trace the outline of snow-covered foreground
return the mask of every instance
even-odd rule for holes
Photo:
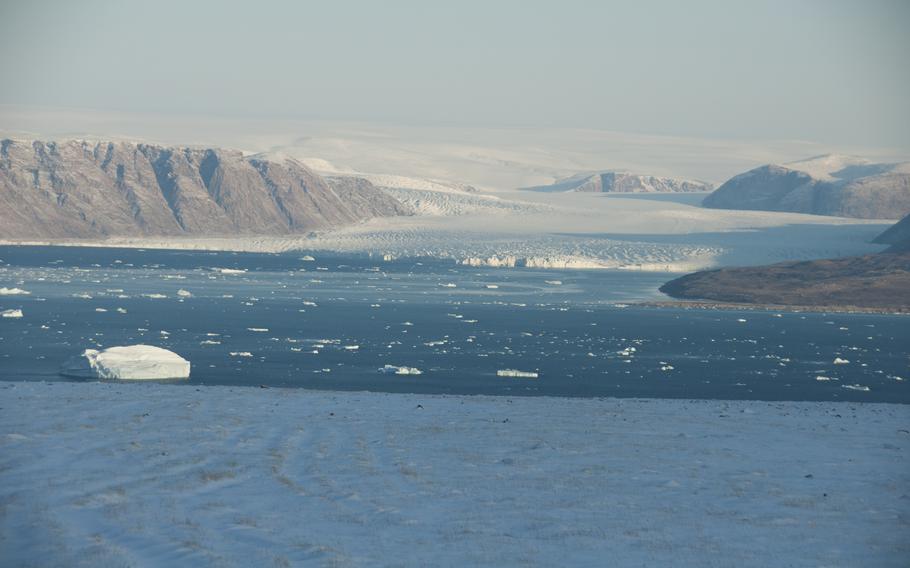
[[[902,566],[910,555],[910,407],[900,405],[651,400],[455,397],[144,384],[78,383],[0,383],[0,555],[5,565],[68,566],[146,565],[245,566],[332,565],[482,565]]]

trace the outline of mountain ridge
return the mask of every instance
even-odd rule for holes
[[[548,192],[638,193],[673,192],[703,192],[710,191],[714,188],[713,184],[696,180],[640,174],[622,170],[604,170],[602,171],[581,173],[570,177],[557,180],[554,184],[522,188],[526,190]]]
[[[766,164],[732,177],[704,199],[703,206],[711,208],[779,211],[871,219],[894,219],[910,213],[910,162],[876,163],[857,157],[829,154],[784,164]]]
[[[135,142],[74,140],[52,141],[3,139],[0,143],[0,238],[83,238],[113,236],[240,235],[272,235],[291,234],[355,223],[369,218],[410,214],[403,205],[368,182],[340,189],[295,160],[269,161],[231,149],[163,146]]]

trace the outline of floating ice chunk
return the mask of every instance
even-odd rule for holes
[[[211,268],[212,271],[217,272],[223,274],[243,274],[247,272],[247,269],[218,268]]]
[[[314,307],[318,307],[317,303],[310,301],[303,301],[302,304],[306,306]]]
[[[200,342],[201,345],[220,345],[221,343],[220,341],[207,339]]]
[[[175,379],[188,378],[190,374],[190,362],[171,351],[157,347],[142,344],[138,345],[113,347],[100,351],[93,349],[87,349],[80,355],[72,358],[64,364],[60,371],[62,375],[81,378],[117,379],[130,380],[155,379]]]
[[[378,373],[390,375],[392,374],[399,375],[421,375],[422,371],[416,367],[396,366],[387,364],[378,369]]]
[[[184,297],[184,298],[188,297],[192,297],[192,293],[184,289],[179,289],[176,294],[180,297]]]
[[[530,378],[538,378],[538,372],[523,371],[512,369],[503,369],[497,371],[497,376],[502,377]]]
[[[844,364],[849,364],[850,362],[849,360],[838,357],[836,357],[833,362],[833,364],[839,365]]]
[[[163,294],[157,293],[151,293],[149,294],[143,294],[143,296],[152,299],[163,299],[167,298],[167,296]]]
[[[99,307],[97,307],[96,309],[95,307],[95,312],[103,313],[108,311],[107,309]]]
[[[868,386],[858,384],[848,385],[846,384],[841,387],[851,390],[859,391],[863,392],[867,392],[871,390]]]
[[[617,352],[618,355],[626,357],[630,357],[633,356],[636,351],[636,347],[628,347],[624,349]]]
[[[117,312],[123,314],[127,313],[127,311],[125,308],[119,307],[115,309]]]
[[[815,378],[816,381],[825,382],[827,381],[838,380],[827,376],[821,375],[817,375]]]
[[[562,281],[560,280],[545,280],[545,283],[549,285],[552,285],[557,286],[562,285]]]
[[[91,295],[87,293],[77,293],[72,295],[72,297],[76,298],[87,299],[92,299]]]
[[[747,322],[747,320],[742,318],[738,318],[737,321],[738,322],[743,323]]]
[[[18,288],[12,288],[0,287],[0,296],[13,295],[27,295],[31,294],[31,292]]]
[[[23,318],[23,313],[21,309],[7,309],[0,312],[0,317],[7,318]]]
[[[229,355],[233,357],[253,357],[252,353],[251,353],[247,351],[242,351],[244,352],[230,352]]]
[[[443,283],[439,286],[446,288],[455,288],[458,286],[454,283]]]
[[[248,327],[247,330],[253,332],[268,332],[269,330],[268,328],[264,328]]]
[[[313,262],[316,260],[313,256],[307,255],[304,256],[299,259],[302,261],[309,262]]]
[[[674,370],[675,367],[671,365],[667,364],[660,366],[660,370],[665,372],[669,371]]]
[[[499,287],[498,285],[494,284],[486,284],[485,288],[486,287],[488,289],[498,289]]]
[[[354,351],[359,350],[359,345],[346,345],[342,347],[344,348],[343,349],[351,351]]]

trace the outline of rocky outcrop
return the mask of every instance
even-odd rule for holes
[[[785,263],[754,267],[734,267],[693,273],[668,282],[659,291],[679,299],[771,305],[845,307],[869,308],[910,311],[910,253],[887,252],[862,256]]]
[[[271,161],[242,155],[239,151],[210,148],[178,148],[126,142],[94,142],[75,140],[55,142],[4,140],[0,141],[0,237],[21,239],[40,238],[88,238],[112,236],[147,236],[190,235],[200,236],[289,234],[344,225],[375,217],[407,214],[407,210],[393,198],[368,184],[337,189],[294,159]]]
[[[891,245],[890,251],[910,251],[910,215],[908,215],[882,233],[873,240],[874,243]]]
[[[821,156],[785,165],[765,165],[736,176],[723,184],[703,201],[703,206],[712,208],[780,211],[872,219],[893,219],[910,213],[910,163],[876,164],[860,159],[838,156]]]
[[[540,186],[525,189],[537,191],[556,192],[640,193],[705,192],[713,190],[713,184],[699,181],[637,174],[619,171],[603,171],[603,172],[579,174],[556,182],[550,185]]]

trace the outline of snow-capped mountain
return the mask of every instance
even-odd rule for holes
[[[51,238],[160,235],[237,235],[288,234],[349,224],[370,218],[408,214],[406,207],[368,182],[335,187],[294,159],[274,161],[244,156],[241,152],[214,148],[184,148],[122,142],[95,142],[76,140],[57,142],[5,140],[0,141],[0,238]]]
[[[713,190],[713,185],[709,183],[700,181],[638,174],[622,171],[602,171],[600,172],[578,174],[558,181],[550,185],[538,186],[526,189],[537,191],[556,192],[635,193],[677,192],[705,192]]]
[[[861,158],[837,155],[825,155],[781,165],[771,164],[759,167],[731,178],[705,199],[702,205],[713,208],[782,211],[874,219],[894,219],[910,213],[910,162],[892,163],[874,163]]]

